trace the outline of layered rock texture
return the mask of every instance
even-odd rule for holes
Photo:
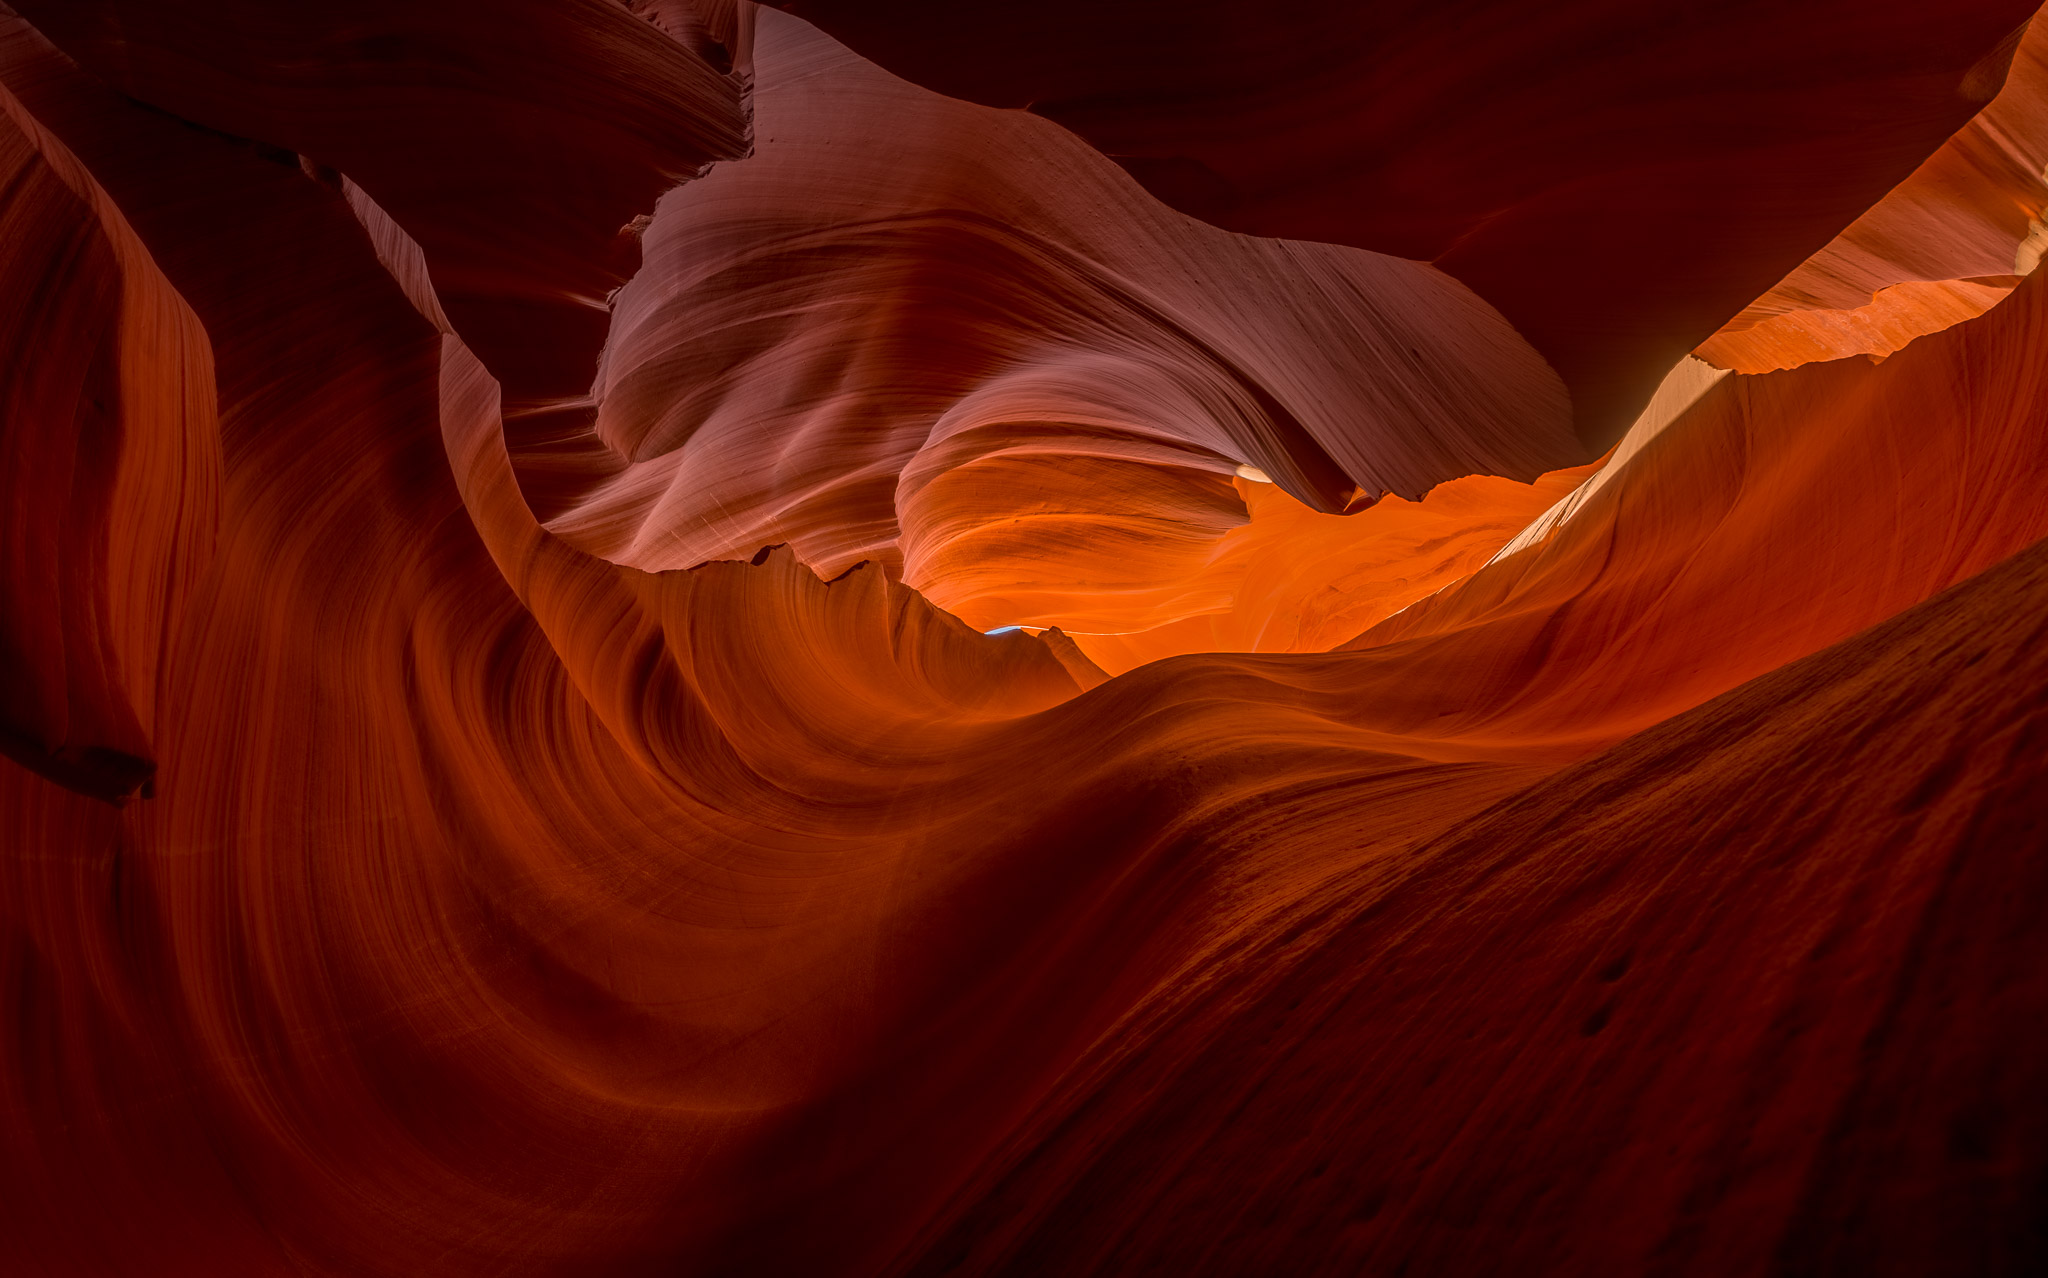
[[[693,0],[7,0],[0,36],[0,1272],[54,1275],[2031,1274],[2048,1271],[2048,286],[2048,40],[2025,3],[1432,4],[986,3]]]

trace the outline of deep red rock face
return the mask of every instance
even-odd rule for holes
[[[2048,312],[2043,45],[2024,4],[1303,4],[1256,14],[1212,5],[624,2],[11,0],[0,26],[0,1040],[0,1272],[34,1274],[2039,1274],[2048,1260]]]

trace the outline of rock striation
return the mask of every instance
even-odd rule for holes
[[[8,0],[0,37],[0,1272],[31,1274],[1353,1274],[2033,1274],[2047,1265],[2048,1041],[2048,285],[2031,268],[2042,55],[2024,5],[1633,5],[1113,6],[448,0]]]

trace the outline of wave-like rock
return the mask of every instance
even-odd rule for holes
[[[1135,509],[1107,505],[1091,536],[1107,543],[1121,519],[1160,524],[1158,541],[1209,539],[1244,516],[1226,478],[1247,463],[1317,510],[1340,511],[1389,491],[1415,499],[1442,481],[1477,472],[1527,479],[1591,459],[1571,433],[1569,402],[1555,374],[1500,316],[1457,281],[1423,264],[1333,246],[1274,242],[1227,234],[1158,206],[1125,174],[1061,129],[1019,113],[972,107],[894,80],[801,23],[764,11],[755,44],[755,154],[666,195],[644,234],[648,268],[620,293],[598,385],[598,432],[631,466],[549,526],[595,553],[646,568],[684,567],[783,541],[827,574],[864,558],[928,560],[1029,491],[1081,518],[1112,493],[1135,498]],[[1137,573],[1177,573],[1169,547],[1150,546]]]
[[[0,768],[0,1270],[54,1274],[1513,1273],[2030,1272],[2047,1161],[2040,792],[2045,762],[2044,282],[1896,353],[1748,377],[1684,363],[1597,474],[1535,473],[1583,457],[1542,341],[1436,268],[1344,247],[1252,240],[1172,214],[1047,121],[942,100],[867,68],[791,18],[734,6],[108,4],[0,12],[4,405],[8,758]],[[1997,5],[1899,17],[1798,4],[1751,60],[1733,36],[1771,29],[1747,6],[1682,37],[1593,5],[1487,28],[1506,57],[1539,30],[1613,33],[1575,63],[1590,101],[1691,67],[1741,122],[1813,105],[1785,149],[1825,241],[1937,145],[1954,83],[2011,25]],[[628,270],[605,222],[651,209],[640,268],[596,331],[572,314]],[[1122,643],[981,625],[1026,609],[1147,629]],[[1738,74],[1820,46],[1831,56],[1779,95]],[[1413,14],[1448,77],[1495,65]],[[651,199],[739,138],[750,84],[756,150]],[[1685,279],[1644,272],[1630,286],[1700,306]],[[531,430],[547,407],[565,443],[553,469]],[[1199,47],[1165,42],[1162,67],[1200,71]],[[1272,67],[1275,111],[1314,103]],[[1510,134],[1572,150],[1523,111]],[[1750,206],[1731,188],[1685,226]]]
[[[1031,110],[1065,125],[1123,163],[1165,201],[1234,230],[1343,243],[1437,263],[1497,307],[1558,371],[1570,389],[1582,437],[1596,452],[1619,437],[1668,368],[1904,178],[1998,90],[2031,0],[1870,7],[1850,0],[1743,0],[1675,11],[1620,0],[1412,5],[1310,0],[1254,13],[1228,0],[1103,5],[1089,0],[997,0],[967,6],[926,0],[800,0],[789,7],[900,75],[965,99]]]
[[[0,560],[0,750],[81,790],[117,800],[147,783],[153,764],[163,651],[183,618],[184,605],[213,545],[219,477],[210,345],[191,309],[165,279],[114,203],[68,151],[0,86],[0,226],[7,247],[0,259],[0,339],[8,358],[0,383],[0,464],[5,467],[6,537]]]
[[[2048,204],[2048,23],[2035,22],[2019,40],[2003,87],[1997,97],[1897,187],[1767,293],[1743,309],[1698,349],[1698,354],[1722,367],[1754,373],[1855,354],[1886,357],[1914,339],[1985,312],[2039,264],[2048,236],[2041,217]]]
[[[2048,536],[2048,509],[2032,495],[2048,478],[2048,389],[2029,353],[2048,341],[2048,281],[2033,278],[1982,319],[1919,340],[1879,366],[1851,358],[1760,376],[1729,375],[1709,384],[1680,415],[1632,451],[1618,471],[1587,482],[1597,490],[1532,541],[1346,644],[1404,663],[1418,697],[1414,713],[1519,739],[1586,733],[1603,742],[1648,725],[1882,620]]]
[[[609,324],[607,300],[640,265],[635,222],[675,183],[748,150],[743,62],[735,73],[732,52],[743,49],[753,6],[713,6],[689,28],[690,48],[660,27],[681,5],[648,5],[644,20],[611,0],[320,0],[281,7],[262,0],[214,0],[166,5],[140,0],[25,0],[15,8],[111,87],[198,126],[261,141],[281,163],[336,169],[398,215],[421,247],[443,303],[508,390],[516,414],[512,443],[530,493],[543,505],[567,503],[618,465],[590,432],[589,377]]]
[[[2043,808],[2048,548],[2040,545],[1882,626],[1752,682],[1531,787],[1449,831],[1361,861],[1156,986],[1115,1036],[1106,1037],[922,1238],[913,1274],[1300,1273],[2025,1274],[2045,1258],[2036,1214],[2048,1115],[2036,1082],[2048,1059],[2041,1034],[2016,1028],[2048,1001]],[[1345,816],[1321,811],[1319,833],[1334,841]]]
[[[919,563],[910,579],[932,600],[983,628],[1003,624],[1060,627],[1100,668],[1117,673],[1168,656],[1205,652],[1322,652],[1479,569],[1545,508],[1577,491],[1590,466],[1551,473],[1528,485],[1494,476],[1473,476],[1441,484],[1418,503],[1389,497],[1366,511],[1339,517],[1310,510],[1269,483],[1234,480],[1248,519],[1190,548],[1183,563],[1138,558],[1111,538],[1073,536],[1073,518],[1033,513],[1027,526],[999,518],[947,547],[962,565]]]

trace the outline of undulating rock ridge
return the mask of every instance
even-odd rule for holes
[[[1758,376],[1719,379],[1548,534],[1390,618],[1344,646],[1403,663],[1426,705],[1467,730],[1466,714],[1482,714],[1492,731],[1520,741],[1587,732],[1606,742],[1852,634],[2048,536],[2048,432],[2048,377],[2032,354],[2048,342],[2048,281],[2033,277],[1980,319],[1920,339],[1879,365],[1854,357]],[[1783,551],[1789,528],[1799,528],[1796,554]],[[1491,667],[1495,678],[1477,677],[1472,661]]]
[[[2048,1179],[2048,775],[2048,284],[2029,276],[1993,306],[1898,349],[1750,376],[1680,357],[1862,216],[1997,93],[2023,11],[1788,3],[1653,20],[1638,6],[1304,8],[1249,24],[1200,7],[966,12],[877,3],[850,33],[926,90],[871,67],[795,17],[738,3],[80,3],[0,8],[0,447],[9,507],[0,564],[0,1272],[36,1274],[2032,1274],[2048,1263],[2039,1196]],[[1252,194],[1197,208],[1165,164],[1118,172],[1105,122],[1218,140],[1212,168]],[[1048,67],[1063,20],[1070,105],[1125,57],[1128,93],[1090,108],[1006,111],[1008,77]],[[1324,244],[1240,235],[1269,191],[1271,216]],[[1432,103],[1468,112],[1376,135]]]
[[[1995,95],[2033,3],[2023,0],[1871,6],[1851,0],[1752,0],[1679,7],[1608,0],[1367,4],[1316,0],[1253,10],[1231,0],[1143,0],[1106,6],[1089,0],[799,0],[787,6],[897,74],[964,99],[1029,110],[1062,123],[1126,166],[1167,202],[1234,230],[1347,244],[1436,263],[1500,310],[1564,377],[1587,445],[1598,451],[1618,439],[1667,368],[1869,207]]]
[[[755,40],[755,153],[664,196],[644,234],[648,268],[620,293],[597,386],[599,435],[632,466],[549,526],[594,553],[649,569],[684,567],[784,540],[827,575],[867,557],[908,568],[977,525],[1011,521],[1000,503],[1025,497],[1084,517],[1094,505],[1127,526],[1133,581],[1178,575],[1171,543],[1210,540],[1246,517],[1228,477],[1249,464],[1316,509],[1341,512],[1391,491],[1416,499],[1440,482],[1477,472],[1529,479],[1592,459],[1572,433],[1568,398],[1556,375],[1495,311],[1456,280],[1426,265],[1363,251],[1235,236],[1163,208],[1118,168],[1062,129],[1022,113],[973,107],[895,80],[804,24],[769,10]]]
[[[2041,799],[2048,712],[2048,546],[2039,545],[1851,640],[1765,675],[1532,786],[1443,833],[1364,860],[1156,985],[923,1235],[913,1273],[1652,1273],[2027,1274],[2048,1259],[2039,1213],[2048,1113],[2038,1085],[2048,1048],[2033,1022],[2048,997],[2048,812]]]
[[[2048,240],[2041,215],[2048,204],[2048,22],[2031,22],[2018,44],[2003,87],[1994,100],[1901,183],[1826,246],[1722,327],[1697,353],[1723,367],[1755,373],[1856,354],[1885,357],[1920,336],[1983,313],[2039,264]]]
[[[915,561],[909,579],[929,598],[982,629],[1011,625],[1059,627],[1101,667],[1118,673],[1164,657],[1201,652],[1321,652],[1478,569],[1547,507],[1576,491],[1590,466],[1549,473],[1532,485],[1483,474],[1439,484],[1421,503],[1390,497],[1364,511],[1341,517],[1311,510],[1272,485],[1239,477],[1232,482],[1248,518],[1218,535],[1189,543],[1180,562],[1138,558],[1126,545],[1095,530],[1106,521],[1086,510],[1045,512],[1041,494],[1027,489],[1014,505],[950,537],[939,552]],[[1020,506],[1025,518],[1002,519]]]

